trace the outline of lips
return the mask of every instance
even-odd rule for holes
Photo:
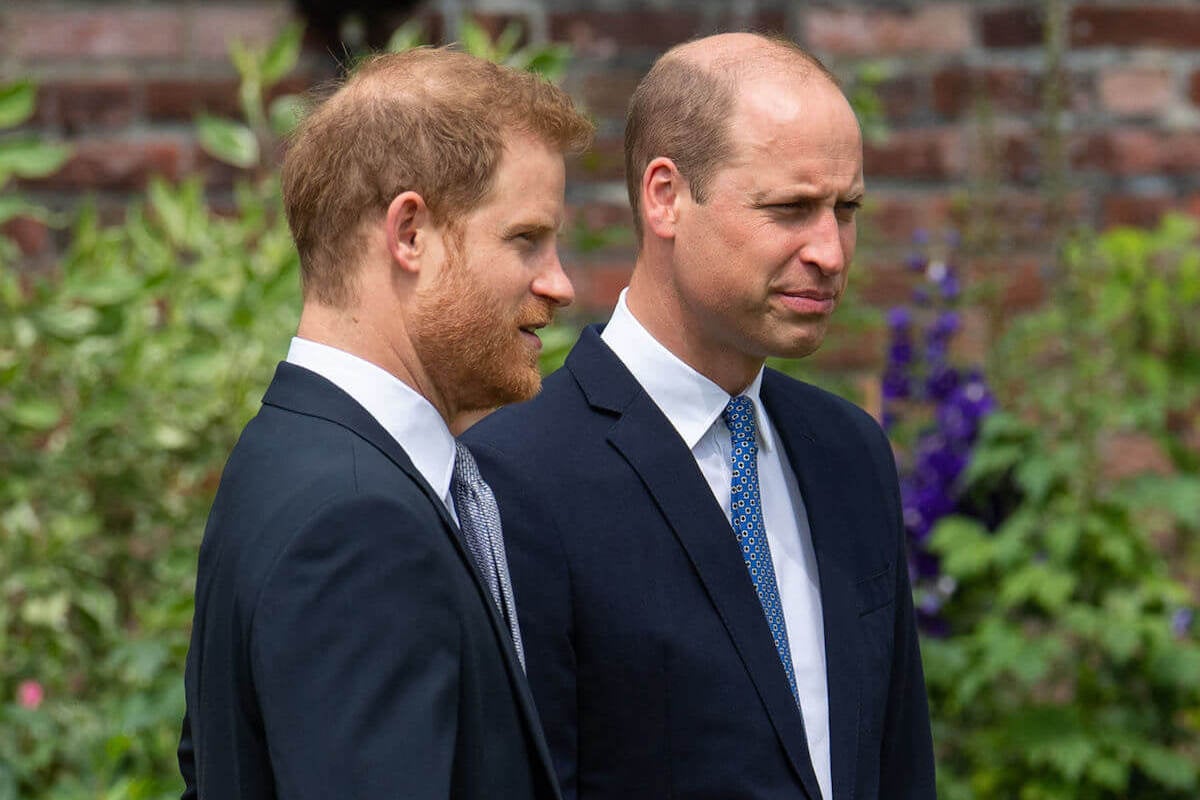
[[[810,290],[782,291],[778,293],[781,303],[790,310],[798,314],[807,315],[826,315],[832,312],[835,306],[837,296],[834,292],[811,289]]]

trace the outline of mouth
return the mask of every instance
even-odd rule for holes
[[[545,322],[538,322],[519,326],[520,335],[524,341],[536,350],[541,350],[542,343],[538,335],[537,331],[549,324]]]
[[[800,315],[829,315],[836,306],[837,296],[835,292],[811,289],[793,291],[785,290],[778,293],[781,303],[789,310]]]

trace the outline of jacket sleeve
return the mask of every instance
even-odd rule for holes
[[[576,686],[577,668],[573,634],[573,604],[568,561],[554,513],[526,492],[521,478],[529,479],[526,472],[497,450],[467,438],[482,474],[497,497],[526,657],[527,674],[564,799],[573,800],[577,797],[578,747],[577,743],[578,709]]]
[[[179,768],[185,784],[185,789],[180,800],[197,800],[197,788],[196,784],[194,750],[189,716],[185,713],[182,725],[181,737],[177,753]]]
[[[259,702],[279,799],[313,800],[334,794],[346,800],[392,796],[445,799],[450,796],[458,712],[461,636],[446,543],[432,534],[438,524],[434,511],[407,505],[401,497],[362,496],[327,505],[301,530],[272,567],[258,599],[251,624],[250,665]]]

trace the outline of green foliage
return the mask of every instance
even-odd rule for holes
[[[6,479],[0,484],[0,544],[7,569],[0,581],[0,789],[0,797],[34,796],[36,789],[54,787],[54,797],[168,797],[180,791],[173,755],[182,713],[182,665],[187,645],[197,546],[221,466],[242,424],[256,411],[261,393],[295,325],[299,305],[296,258],[272,184],[239,189],[236,214],[217,217],[207,209],[200,184],[194,178],[175,188],[157,180],[120,226],[101,227],[92,211],[81,215],[60,275],[24,287],[12,272],[0,273],[0,457]],[[46,700],[36,712],[9,702],[21,680],[35,680],[45,688]]]
[[[1200,482],[1194,449],[1182,443],[1200,424],[1200,299],[1195,224],[1174,217],[1152,232],[1123,229],[1073,242],[1064,255],[1064,273],[1057,301],[1017,322],[997,350],[997,374],[1006,375],[1010,411],[989,417],[967,475],[967,492],[983,499],[1015,495],[1019,501],[992,531],[965,517],[945,519],[934,532],[933,545],[957,588],[943,609],[952,628],[948,637],[923,643],[938,748],[941,792],[944,798],[1081,798],[1195,798],[1200,792],[1200,642],[1190,615],[1195,602],[1179,578],[1197,566],[1193,543],[1200,532]],[[1133,430],[1156,439],[1173,455],[1171,475],[1121,479],[1105,446],[1114,432]]]
[[[469,17],[459,20],[459,43],[464,52],[504,65],[538,74],[547,80],[556,83],[560,82],[564,76],[571,57],[570,46],[560,43],[541,43],[519,46],[524,31],[518,22],[510,22],[494,40],[483,27]],[[387,46],[388,52],[401,52],[426,43],[424,26],[419,20],[413,20],[398,28],[392,35]]]
[[[302,117],[303,101],[294,95],[281,95],[268,104],[267,98],[271,89],[290,73],[298,62],[303,34],[303,25],[292,23],[284,28],[274,40],[265,46],[252,47],[235,40],[230,47],[230,57],[239,75],[239,103],[244,122],[204,115],[197,118],[197,134],[202,148],[214,158],[243,169],[259,168],[260,175],[273,164],[274,142],[291,131]]]

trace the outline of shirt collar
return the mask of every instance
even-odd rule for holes
[[[332,382],[358,402],[401,446],[417,470],[442,499],[448,498],[456,451],[454,438],[443,419],[429,401],[409,386],[379,366],[337,348],[298,337],[293,337],[287,356],[288,362],[313,371]]]
[[[722,414],[731,397],[724,389],[685,363],[653,337],[636,318],[627,306],[625,288],[620,294],[615,309],[601,336],[606,345],[613,351],[664,414],[689,448],[694,448]],[[761,367],[753,382],[740,394],[753,400],[759,449],[769,452],[775,448],[774,435],[759,398],[763,373]]]

